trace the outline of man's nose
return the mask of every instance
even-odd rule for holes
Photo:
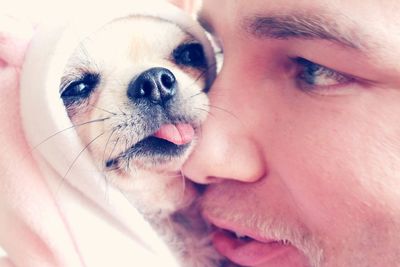
[[[267,169],[261,146],[253,135],[254,129],[247,127],[248,123],[251,118],[248,117],[249,113],[243,114],[237,104],[241,102],[240,95],[236,95],[233,90],[229,92],[229,85],[223,83],[224,76],[220,74],[213,86],[210,92],[211,108],[210,115],[202,128],[198,143],[194,151],[185,165],[183,170],[185,175],[190,179],[198,183],[206,184],[207,183],[220,182],[227,179],[245,182],[254,182],[260,179],[266,175]]]

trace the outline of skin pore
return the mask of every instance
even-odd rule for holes
[[[324,267],[349,266],[397,266],[400,261],[400,158],[400,61],[400,23],[398,19],[399,1],[358,1],[330,0],[326,1],[308,0],[296,1],[248,0],[204,0],[199,20],[211,33],[223,53],[223,66],[210,92],[211,108],[210,115],[204,126],[196,149],[184,168],[185,175],[193,181],[206,185],[201,203],[205,217],[216,226],[233,232],[243,233],[263,244],[252,250],[244,249],[223,238],[214,238],[216,248],[231,261],[244,266],[301,266]],[[270,241],[279,241],[283,249],[273,255]]]

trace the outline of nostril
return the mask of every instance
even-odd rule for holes
[[[162,98],[164,102],[167,101],[173,97],[176,93],[177,88],[177,84],[176,79],[173,73],[167,69],[161,68],[160,71],[159,77],[160,93]]]
[[[140,89],[140,95],[143,97],[150,96],[155,87],[154,83],[150,80],[144,80]]]
[[[161,75],[161,82],[163,86],[169,89],[173,88],[175,83],[175,77],[172,75],[170,75],[166,73],[165,73]]]

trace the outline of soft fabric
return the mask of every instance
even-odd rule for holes
[[[20,96],[18,90],[18,82],[19,66],[12,67],[11,62],[0,61],[1,77],[8,75],[14,76],[5,78],[10,84],[2,85],[0,120],[8,131],[0,136],[0,150],[3,160],[0,164],[0,247],[6,251],[7,256],[0,260],[0,266],[40,267],[53,266],[90,267],[115,266],[119,267],[148,266],[177,266],[167,247],[158,237],[122,192],[108,185],[100,171],[95,167],[75,133],[59,96],[60,77],[69,56],[80,40],[114,18],[135,15],[148,15],[174,21],[198,38],[206,43],[206,37],[197,24],[179,10],[162,1],[143,1],[138,0],[117,5],[115,1],[106,5],[99,3],[94,6],[81,6],[64,18],[62,14],[54,15],[57,19],[39,27],[27,51],[21,75]],[[206,46],[206,53],[212,61],[212,52],[210,47]],[[17,108],[19,104],[18,97],[20,97],[21,119]],[[31,148],[26,145],[26,138]],[[9,155],[9,160],[3,155]]]

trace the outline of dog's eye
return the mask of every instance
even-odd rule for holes
[[[182,65],[199,68],[200,67],[206,67],[207,63],[202,45],[198,43],[186,43],[188,44],[183,44],[176,48],[173,53],[173,57],[176,63],[180,65]]]
[[[64,98],[86,98],[92,93],[99,81],[99,75],[97,74],[89,73],[84,75],[81,79],[74,81],[66,85],[62,90],[61,97]]]

